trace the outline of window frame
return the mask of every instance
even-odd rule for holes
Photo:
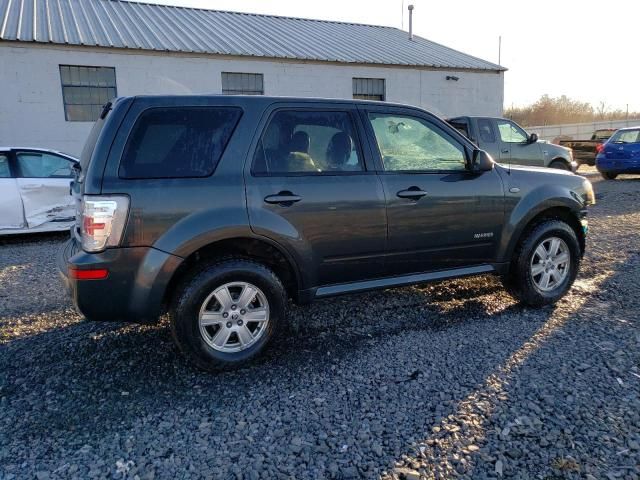
[[[239,72],[221,71],[221,91],[222,95],[244,95],[263,96],[265,95],[264,74],[257,72]],[[246,90],[228,89],[225,93],[224,81],[225,75],[248,75],[262,78],[261,81],[262,90],[258,93],[252,93],[257,91]],[[230,90],[233,93],[229,93]]]
[[[478,173],[471,169],[471,161],[472,153],[475,148],[470,140],[452,126],[445,123],[440,124],[436,117],[432,117],[424,111],[395,108],[365,108],[360,110],[361,119],[364,124],[371,150],[375,160],[377,174],[389,175],[434,174],[469,174],[473,175]],[[385,170],[382,157],[373,128],[369,120],[369,113],[411,117],[417,119],[426,123],[438,130],[455,143],[456,141],[462,148],[465,160],[464,169],[458,170]]]
[[[43,179],[60,179],[65,180],[74,178],[73,169],[73,165],[77,163],[77,161],[65,155],[55,152],[42,151],[38,150],[18,149],[13,151],[9,161],[10,167],[13,159],[14,166],[12,172],[14,178]],[[19,154],[25,154],[48,155],[60,158],[71,163],[71,173],[69,176],[41,177],[26,176],[23,172],[19,160]]]
[[[266,119],[257,130],[258,131],[249,153],[250,163],[250,167],[249,171],[252,177],[260,178],[261,177],[281,178],[290,177],[326,177],[337,176],[368,175],[377,173],[368,164],[365,154],[363,141],[367,138],[362,133],[362,126],[358,123],[359,117],[356,110],[352,107],[343,107],[327,104],[326,107],[318,106],[279,106],[273,109],[266,115]],[[279,172],[273,173],[267,172],[261,173],[254,170],[256,157],[255,156],[263,137],[275,116],[281,111],[307,113],[311,112],[330,113],[344,113],[348,115],[351,121],[354,138],[352,139],[354,143],[362,164],[363,169],[359,171],[332,171],[310,172]]]
[[[386,78],[360,77],[352,77],[352,98],[356,100],[373,101],[380,101],[385,102],[387,98],[386,93]],[[382,84],[382,99],[374,98],[360,98],[366,96],[371,96],[375,95],[373,94],[356,93],[356,87],[357,81],[380,81]]]
[[[117,78],[116,66],[94,65],[82,65],[60,64],[59,63],[58,68],[60,80],[62,102],[65,119],[66,122],[93,123],[98,119],[90,120],[75,120],[69,119],[67,108],[68,105],[79,105],[86,106],[95,104],[67,104],[65,97],[65,87],[69,88],[78,87],[114,89],[114,98],[118,97]],[[62,68],[65,67],[88,68],[88,69],[95,68],[113,69],[114,85],[105,87],[91,85],[87,86],[79,85],[65,84],[63,79]]]
[[[213,104],[211,105],[163,105],[143,106],[135,115],[132,119],[129,128],[120,129],[125,133],[124,139],[117,162],[115,162],[115,177],[120,181],[124,181],[128,182],[133,181],[164,180],[174,181],[186,179],[203,179],[210,178],[214,175],[223,159],[233,139],[245,113],[244,109],[239,106],[234,104],[224,105]],[[218,160],[213,166],[212,170],[208,175],[174,176],[170,177],[162,176],[128,177],[122,176],[120,169],[131,140],[133,131],[144,115],[150,111],[155,110],[177,109],[181,110],[188,109],[217,109],[221,108],[237,110],[240,114],[234,127],[230,133],[229,138],[221,152]]]

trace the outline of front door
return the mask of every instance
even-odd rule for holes
[[[379,108],[367,110],[363,115],[370,127],[369,131],[379,152],[379,168],[387,200],[388,235],[387,270],[396,274],[414,273],[490,263],[495,259],[504,215],[504,198],[502,182],[497,171],[472,172],[467,169],[467,150],[464,144],[437,119],[412,111]]]
[[[303,269],[304,288],[367,279],[381,274],[386,238],[386,223],[384,193],[379,178],[367,163],[361,143],[356,109],[352,106],[311,108],[307,105],[282,107],[273,111],[255,148],[251,169],[245,172],[247,199],[251,228],[256,233],[270,238],[283,246],[296,257]]]
[[[529,142],[529,137],[524,130],[512,121],[500,119],[496,121],[502,144],[501,152],[509,151],[509,161],[517,165],[536,166],[545,167],[545,162],[540,145],[536,142],[532,143]],[[502,155],[501,162],[504,162]]]
[[[70,159],[50,153],[37,151],[17,151],[15,155],[18,174],[17,183],[24,209],[25,218],[28,228],[33,228],[51,222],[72,222],[75,216],[75,205],[70,193],[70,183],[72,179],[72,169],[73,163]]]

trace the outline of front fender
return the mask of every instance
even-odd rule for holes
[[[522,234],[531,221],[546,211],[556,208],[566,209],[574,214],[578,220],[580,212],[584,207],[578,192],[574,191],[570,186],[549,184],[537,186],[528,191],[522,196],[515,194],[509,193],[506,199],[507,209],[501,244],[499,249],[498,262],[509,262]]]

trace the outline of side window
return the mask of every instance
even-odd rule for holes
[[[68,178],[72,177],[72,161],[59,156],[51,154],[34,152],[20,152],[16,155],[18,170],[21,177],[28,178]]]
[[[498,120],[497,122],[500,135],[502,142],[509,143],[525,143],[528,138],[525,132],[521,128],[509,121]]]
[[[172,107],[168,108],[152,108],[142,113],[136,122],[128,139],[119,168],[119,177],[129,179],[156,178],[206,177],[212,174],[219,161],[241,115],[241,110],[237,108],[221,107],[197,107],[187,108]]]
[[[370,113],[369,119],[377,141],[385,171],[461,171],[466,169],[466,158],[464,147],[440,128],[420,118],[397,115]]]
[[[358,148],[352,118],[348,112],[340,111],[320,111],[280,110],[272,116],[258,144],[254,158],[252,173],[259,175],[295,174],[331,174],[364,171],[362,157]]]
[[[10,173],[8,157],[4,154],[0,154],[0,178],[11,178],[11,173]]]
[[[640,130],[625,130],[627,131],[622,131],[617,134],[613,139],[613,143],[638,143],[640,140]]]
[[[496,137],[493,125],[491,120],[487,119],[478,119],[477,121],[479,133],[480,138],[482,142],[487,143],[496,143]]]

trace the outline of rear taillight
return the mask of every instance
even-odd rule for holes
[[[108,247],[114,247],[120,244],[129,209],[129,199],[125,196],[108,196],[87,195],[83,196],[79,221],[82,247],[86,252],[99,252]]]
[[[603,143],[599,143],[597,144],[596,145],[596,153],[601,153],[604,148],[604,144]]]

